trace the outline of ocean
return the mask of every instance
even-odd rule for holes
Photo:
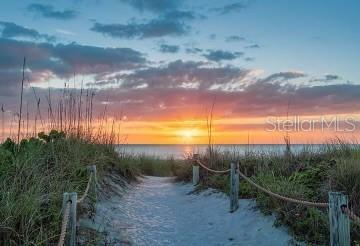
[[[117,151],[121,153],[137,155],[146,155],[155,157],[163,159],[171,158],[178,159],[183,159],[190,155],[194,153],[203,153],[207,150],[207,145],[190,145],[162,144],[158,145],[142,144],[127,144],[123,145],[117,145]],[[248,152],[264,153],[273,154],[279,154],[285,151],[285,144],[256,144],[252,145],[242,144],[233,144],[229,145],[223,144],[218,145],[214,145],[214,149],[221,151],[226,151],[232,153],[237,153],[244,154]],[[314,151],[318,150],[324,145],[293,144],[290,149],[294,152],[301,152],[304,148],[313,150]]]

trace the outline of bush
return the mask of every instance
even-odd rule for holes
[[[15,154],[16,150],[16,145],[14,141],[12,139],[8,138],[7,138],[3,144],[0,146],[4,149],[9,151],[14,154]]]
[[[61,209],[63,192],[73,191],[82,194],[86,187],[88,180],[87,166],[96,164],[100,179],[106,170],[115,169],[121,174],[129,178],[134,178],[138,171],[133,167],[123,163],[112,145],[99,144],[77,138],[67,137],[53,130],[49,135],[39,134],[39,139],[33,138],[26,141],[21,141],[20,147],[10,140],[6,140],[0,148],[0,245],[51,245],[57,243],[61,222],[60,213]]]

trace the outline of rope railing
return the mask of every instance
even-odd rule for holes
[[[87,197],[90,187],[92,179],[93,174],[91,171],[90,175],[87,185],[87,186],[84,193],[81,198],[78,199],[77,202],[78,203],[84,202],[82,201]]]
[[[94,165],[87,168],[90,174],[89,177],[86,188],[82,196],[77,200],[77,193],[64,193],[63,198],[63,217],[61,226],[61,230],[59,238],[58,246],[62,246],[65,244],[65,240],[67,235],[67,230],[70,229],[70,237],[69,235],[66,245],[76,246],[76,214],[77,204],[82,203],[88,195],[94,178],[96,182],[96,166]],[[96,183],[95,184],[94,189],[96,189]]]
[[[62,246],[64,245],[65,235],[66,237],[66,232],[69,220],[70,210],[70,206],[71,202],[69,200],[66,204],[66,208],[64,212],[61,228],[61,231],[59,239],[58,246]]]
[[[205,169],[211,172],[219,174],[222,174],[230,172],[230,169],[224,170],[214,170],[210,168],[203,164],[200,160],[196,160],[197,165],[198,164]]]
[[[328,207],[329,203],[319,203],[313,202],[287,197],[284,196],[271,191],[257,184],[249,178],[239,170],[238,169],[238,173],[242,178],[253,186],[269,195],[288,202],[300,204],[307,206],[320,207]],[[199,160],[196,160],[197,165],[198,164],[205,169],[211,172],[216,173],[221,173],[219,174],[227,173],[231,171],[231,169],[223,170],[214,170],[209,168],[205,165]]]
[[[273,192],[257,184],[241,172],[239,170],[239,174],[242,178],[253,186],[267,194],[273,197],[275,197],[281,200],[287,201],[288,202],[295,203],[307,206],[318,207],[323,207],[327,208],[329,204],[327,203],[321,203],[313,202],[287,197],[284,196]]]
[[[231,163],[231,169],[221,171],[212,169],[203,164],[199,159],[198,154],[194,154],[193,163],[193,185],[198,185],[200,177],[199,172],[199,166],[213,173],[226,173],[230,172],[230,212],[236,211],[239,207],[239,201],[238,197],[239,193],[239,176],[251,185],[261,191],[271,196],[281,200],[306,206],[322,208],[328,208],[329,213],[330,241],[330,245],[350,245],[350,219],[356,224],[360,226],[360,217],[353,212],[348,206],[348,196],[341,192],[329,192],[329,202],[315,202],[297,199],[278,194],[258,184],[244,174],[239,169],[239,164]]]
[[[303,200],[286,197],[279,194],[273,192],[257,184],[249,178],[246,175],[239,171],[239,175],[246,181],[258,189],[266,193],[271,196],[275,197],[282,200],[307,206],[318,207],[327,208],[329,207],[329,203],[325,203],[311,202]],[[360,223],[360,217],[358,216],[351,210],[346,206],[341,206],[341,210],[346,214],[348,215],[350,219],[357,223]]]

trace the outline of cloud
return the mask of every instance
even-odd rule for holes
[[[73,32],[68,30],[62,29],[58,28],[60,29],[55,29],[56,32],[63,35],[74,36],[77,34]]]
[[[286,72],[281,72],[272,74],[261,80],[261,82],[281,82],[290,80],[298,78],[306,77],[307,76],[305,73],[297,71],[290,71]]]
[[[326,74],[323,78],[319,78],[311,79],[310,82],[330,82],[341,79],[341,77],[337,75],[333,74]]]
[[[28,5],[27,10],[41,16],[46,18],[50,18],[62,20],[67,20],[76,18],[78,14],[77,11],[73,10],[66,9],[62,11],[58,10],[55,10],[53,6],[52,5],[42,4],[32,4]]]
[[[190,27],[182,22],[174,20],[164,19],[154,19],[148,22],[142,23],[131,22],[126,24],[107,24],[95,23],[91,29],[92,31],[101,33],[104,35],[109,36],[115,38],[124,38],[128,39],[139,38],[139,39],[152,38],[168,36],[179,36],[187,34],[190,30]]]
[[[163,18],[166,19],[171,19],[179,21],[182,20],[182,21],[191,20],[201,19],[205,19],[207,18],[203,15],[196,13],[192,11],[174,10],[163,13]]]
[[[214,67],[207,67],[207,63],[201,62],[176,60],[178,61],[171,62],[163,66],[145,68],[137,70],[132,73],[128,74],[117,75],[112,78],[108,78],[109,81],[116,80],[120,84],[121,88],[134,89],[142,86],[146,86],[146,88],[190,88],[209,89],[215,85],[223,85],[229,83],[235,83],[240,82],[247,76],[250,71],[230,66]]]
[[[177,121],[193,119],[205,119],[205,110],[216,98],[214,115],[219,119],[224,118],[228,119],[239,118],[278,116],[286,116],[288,109],[288,101],[291,97],[291,103],[289,111],[289,117],[296,115],[314,116],[330,114],[350,114],[360,110],[360,85],[350,84],[327,85],[304,87],[297,87],[289,85],[284,86],[272,83],[264,83],[261,79],[255,80],[247,85],[241,90],[233,91],[193,89],[178,87],[159,87],[155,90],[150,87],[139,89],[132,89],[120,87],[95,90],[96,95],[94,99],[94,116],[99,115],[103,109],[103,104],[107,101],[107,111],[109,115],[118,115],[119,111],[124,113],[130,121],[134,120],[151,121],[172,120]],[[5,94],[0,94],[0,104],[4,103],[7,110],[11,109],[16,112],[18,108],[18,97],[14,96],[19,94],[20,85],[17,83],[17,89],[12,96]],[[24,100],[35,106],[31,101],[34,97],[31,90],[25,89]],[[45,102],[46,89],[37,88],[36,90],[42,101]],[[55,101],[62,94],[62,89],[54,89],[51,94]],[[0,82],[0,92],[3,88]],[[239,124],[243,124],[240,119]]]
[[[248,62],[251,62],[255,60],[255,58],[253,57],[246,57],[244,60]]]
[[[234,12],[238,12],[248,7],[248,4],[241,2],[235,2],[237,3],[228,4],[221,7],[214,8],[210,9],[212,11],[217,13],[221,15],[229,14]]]
[[[242,37],[235,35],[231,35],[233,36],[229,36],[224,40],[227,42],[233,42],[243,41],[247,40],[243,37]]]
[[[233,60],[244,55],[242,52],[234,52],[219,50],[208,50],[208,53],[202,55],[205,57],[209,60],[217,62],[219,62],[223,60]]]
[[[325,79],[329,81],[330,80],[336,80],[342,78],[337,75],[327,74],[325,77]]]
[[[188,119],[192,117],[201,117],[204,113],[204,108],[212,103],[215,97],[216,99],[215,113],[218,118],[249,117],[286,116],[288,109],[288,101],[291,97],[290,115],[318,115],[342,113],[351,113],[360,110],[360,100],[358,96],[360,92],[360,85],[351,85],[347,84],[341,85],[322,86],[310,87],[296,87],[289,85],[282,86],[282,85],[270,83],[265,83],[261,80],[257,80],[252,83],[247,84],[242,90],[234,91],[191,89],[179,87],[159,87],[155,90],[151,87],[140,89],[113,88],[98,91],[98,96],[97,100],[107,100],[112,103],[108,110],[116,112],[121,106],[120,100],[128,103],[124,112],[130,119],[155,120],[173,120]]]
[[[37,31],[36,30],[24,27],[11,22],[6,22],[0,21],[0,25],[1,37],[6,38],[28,38],[36,40],[43,39],[49,41],[55,41],[55,37],[44,34],[41,34]]]
[[[257,44],[254,44],[252,45],[245,46],[245,48],[250,49],[256,49],[261,47]]]
[[[18,103],[15,99],[20,87],[22,54],[32,54],[29,58],[29,65],[31,81],[39,81],[71,73],[64,64],[76,68],[78,72],[86,73],[97,72],[99,80],[89,86],[97,85],[94,107],[100,107],[106,100],[109,112],[117,113],[121,109],[130,120],[177,120],[202,117],[204,113],[204,107],[211,104],[216,97],[216,117],[220,118],[282,116],[287,115],[289,98],[291,98],[290,115],[311,115],[345,113],[351,113],[360,110],[360,85],[352,84],[343,84],[310,86],[306,84],[300,85],[291,81],[307,76],[304,72],[288,71],[274,73],[262,78],[256,71],[230,66],[222,66],[210,64],[206,62],[186,61],[179,60],[158,66],[146,67],[140,53],[136,55],[130,51],[92,47],[85,47],[77,44],[63,45],[39,44],[9,40],[6,46],[4,39],[0,39],[0,53],[16,47],[20,54],[14,54],[6,51],[0,61],[0,101],[14,106],[15,111]],[[130,72],[122,73],[109,73],[109,71],[118,71],[124,68],[124,60],[134,64],[139,63],[135,69]],[[54,94],[61,93],[61,90],[55,90]],[[91,53],[85,55],[83,49]],[[108,53],[121,53],[113,56]],[[26,89],[27,97],[31,95]]]
[[[165,53],[177,53],[180,49],[181,48],[177,45],[173,45],[161,44],[159,48],[160,52]]]
[[[175,0],[120,0],[124,3],[128,4],[134,8],[140,11],[149,11],[157,13],[162,13],[162,12],[176,9],[181,6],[182,2],[183,1]]]
[[[199,48],[193,48],[195,47],[191,48],[186,48],[186,53],[191,54],[195,54],[203,52],[203,49]]]
[[[162,14],[157,18],[145,21],[140,22],[133,20],[125,24],[104,24],[97,22],[95,22],[90,30],[115,38],[119,38],[132,39],[136,38],[140,39],[161,37],[168,36],[181,36],[189,33],[191,29],[190,25],[187,24],[187,22],[197,19],[203,19],[204,17],[195,13],[191,11],[185,11],[173,10]]]
[[[18,87],[19,83],[17,83],[21,78],[21,74],[20,70],[6,69],[0,69],[0,96],[9,95],[9,96],[13,96],[15,92],[19,89]]]
[[[144,66],[146,60],[141,53],[129,48],[106,48],[82,45],[74,43],[68,44],[34,43],[35,42],[13,40],[0,38],[0,75],[2,86],[6,83],[18,84],[21,71],[22,60],[24,56],[27,57],[27,62],[30,72],[30,82],[39,82],[51,77],[58,78],[68,78],[75,74],[90,75],[94,74],[98,75],[132,69]],[[5,94],[9,91],[4,88],[0,94]]]
[[[105,48],[92,46],[82,45],[74,43],[65,45],[61,44],[54,46],[53,51],[53,55],[58,58],[64,63],[68,65],[78,73],[85,74],[99,73],[106,72],[131,69],[141,66],[145,61],[141,53],[129,48]]]

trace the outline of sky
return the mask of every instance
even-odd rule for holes
[[[208,120],[212,111],[212,142],[217,143],[281,143],[286,134],[296,143],[318,143],[336,137],[356,138],[359,133],[358,129],[360,90],[360,70],[357,65],[360,54],[360,17],[358,13],[360,2],[356,0],[322,0],[314,1],[262,0],[226,1],[204,0],[197,1],[183,0],[109,0],[9,1],[5,0],[0,3],[0,100],[9,129],[10,120],[18,111],[22,64],[26,56],[26,82],[24,94],[27,105],[35,105],[33,95],[35,90],[40,96],[50,88],[55,95],[60,94],[65,83],[72,83],[76,91],[82,88],[95,90],[95,110],[100,111],[106,105],[109,114],[121,122],[121,133],[127,143],[169,144],[208,143]],[[281,130],[285,121],[287,125],[287,131]],[[324,121],[329,125],[324,128]]]

